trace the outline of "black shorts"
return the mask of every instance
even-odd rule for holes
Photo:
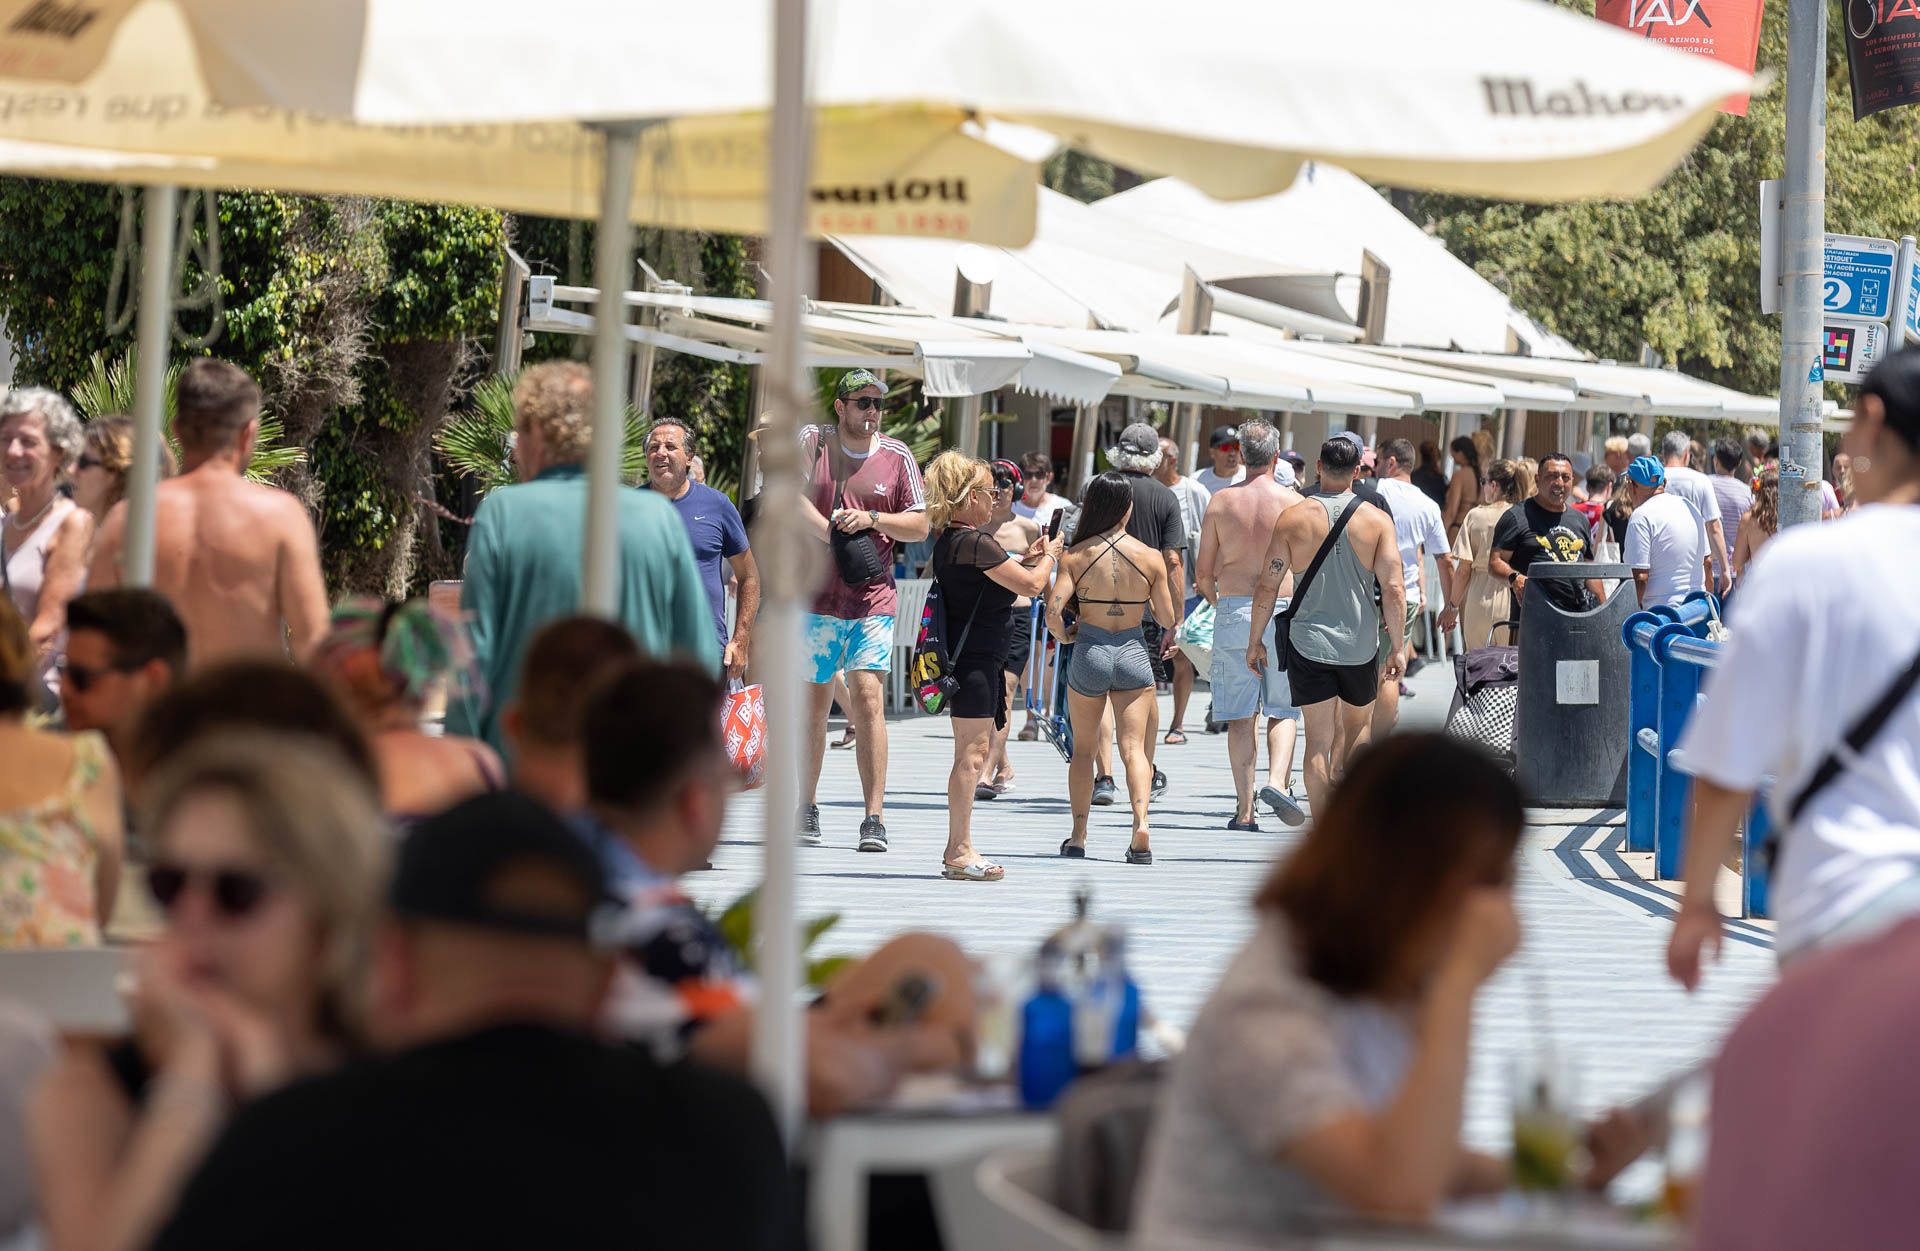
[[[1024,676],[1031,656],[1032,636],[1031,608],[1027,607],[1010,608],[1009,627],[1009,648],[1005,666],[1006,672]]]
[[[1154,677],[1156,683],[1167,683],[1171,681],[1171,675],[1167,660],[1162,657],[1161,650],[1163,645],[1164,629],[1150,614],[1142,618],[1141,627]]]
[[[1296,650],[1289,658],[1287,676],[1295,706],[1303,708],[1337,698],[1343,703],[1357,707],[1371,705],[1377,697],[1379,666],[1377,659],[1350,666],[1325,664],[1303,657]]]
[[[1007,704],[1004,660],[968,654],[955,663],[953,674],[958,686],[950,706],[951,715],[958,718],[993,719],[996,729],[1006,726]]]

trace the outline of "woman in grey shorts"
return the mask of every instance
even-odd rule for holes
[[[1124,475],[1110,472],[1093,479],[1082,498],[1074,545],[1064,555],[1048,603],[1048,625],[1058,638],[1075,646],[1067,678],[1075,751],[1068,776],[1074,827],[1059,854],[1069,858],[1084,858],[1095,768],[1092,749],[1105,708],[1112,705],[1133,813],[1132,835],[1125,859],[1132,864],[1152,864],[1147,820],[1153,767],[1145,754],[1148,714],[1155,692],[1153,669],[1140,623],[1149,604],[1159,620],[1174,620],[1173,602],[1164,559],[1124,531],[1132,509],[1132,490]],[[1077,618],[1071,629],[1064,618],[1070,610]]]

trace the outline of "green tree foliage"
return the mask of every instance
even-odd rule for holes
[[[512,392],[518,376],[491,375],[474,387],[466,408],[449,420],[436,437],[436,448],[450,470],[473,480],[482,494],[516,481],[508,438],[514,427]],[[638,483],[646,473],[644,453],[645,419],[633,405],[626,406],[626,430],[620,477],[630,483]]]
[[[123,356],[110,361],[104,353],[95,354],[86,377],[72,387],[69,397],[82,419],[89,422],[104,416],[129,415],[133,412],[137,371],[137,349],[129,349]],[[265,483],[306,459],[301,448],[286,446],[282,426],[277,417],[268,412],[261,416],[256,435],[254,452],[247,470],[248,478]],[[186,364],[177,361],[169,365],[163,381],[162,431],[177,464],[180,458],[180,448],[172,430],[176,409],[175,384]]]
[[[290,446],[306,450],[304,462],[284,465],[276,476],[314,509],[332,587],[396,595],[454,567],[439,527],[420,525],[422,508],[437,496],[431,442],[463,383],[468,342],[491,331],[505,219],[491,210],[229,191],[217,199],[225,332],[208,350],[255,373]],[[118,239],[118,193],[107,187],[0,178],[0,310],[19,353],[21,378],[70,392],[88,380],[96,354],[120,355],[131,336],[107,334],[106,305]]]
[[[1680,368],[1751,392],[1771,394],[1779,387],[1779,320],[1758,311],[1758,183],[1784,171],[1786,4],[1778,0],[1767,5],[1758,62],[1782,75],[1772,91],[1752,100],[1748,117],[1724,116],[1660,189],[1638,201],[1535,206],[1473,201],[1434,195],[1415,197],[1415,216],[1430,218],[1439,239],[1551,329],[1604,357],[1636,360],[1643,341]],[[1894,237],[1920,230],[1920,185],[1915,163],[1920,150],[1920,109],[1900,108],[1857,123],[1852,118],[1842,25],[1834,22],[1829,45],[1827,222],[1833,231]],[[1590,14],[1593,0],[1555,0]]]

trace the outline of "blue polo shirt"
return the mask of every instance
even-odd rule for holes
[[[745,552],[749,546],[746,530],[737,509],[726,495],[704,484],[689,482],[682,495],[671,501],[687,531],[702,584],[711,606],[717,638],[724,649],[728,637],[725,615],[724,575],[722,561]]]

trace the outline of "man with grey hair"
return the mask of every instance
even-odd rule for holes
[[[1298,826],[1306,817],[1289,788],[1300,713],[1294,704],[1285,672],[1271,665],[1260,675],[1248,668],[1245,658],[1253,632],[1254,596],[1276,526],[1282,514],[1303,500],[1301,494],[1276,480],[1279,435],[1268,421],[1254,418],[1240,426],[1237,439],[1246,475],[1243,481],[1216,494],[1203,524],[1195,570],[1195,587],[1216,609],[1211,681],[1215,717],[1227,725],[1229,756],[1236,792],[1236,809],[1227,829],[1256,832],[1254,780],[1257,767],[1257,721],[1263,710],[1267,717],[1268,783],[1257,795],[1284,824]],[[1260,624],[1265,648],[1272,653],[1274,621],[1271,615]],[[1281,609],[1291,594],[1292,574],[1287,572],[1279,589]]]
[[[1661,441],[1661,457],[1666,471],[1665,492],[1685,500],[1705,524],[1709,557],[1708,584],[1724,597],[1731,588],[1731,576],[1727,545],[1714,489],[1708,476],[1690,467],[1692,440],[1686,432],[1676,429],[1668,432]]]
[[[1185,602],[1186,580],[1182,554],[1187,544],[1179,502],[1171,490],[1152,476],[1161,466],[1162,453],[1159,433],[1151,424],[1137,422],[1125,428],[1115,446],[1108,450],[1108,464],[1128,478],[1134,505],[1125,530],[1132,537],[1163,554],[1177,616]],[[1157,684],[1171,680],[1166,660],[1176,647],[1180,621],[1155,622],[1150,615],[1142,622]],[[1104,718],[1096,746],[1096,780],[1092,801],[1096,805],[1112,805],[1117,790],[1112,775],[1112,728],[1110,711]],[[1150,701],[1146,748],[1150,761],[1154,759],[1159,733],[1158,699]],[[1160,794],[1167,786],[1165,774],[1156,767],[1153,776],[1153,794]]]
[[[1652,454],[1652,442],[1650,436],[1642,432],[1637,431],[1627,437],[1627,446],[1626,451],[1629,462],[1641,456],[1647,456]]]

